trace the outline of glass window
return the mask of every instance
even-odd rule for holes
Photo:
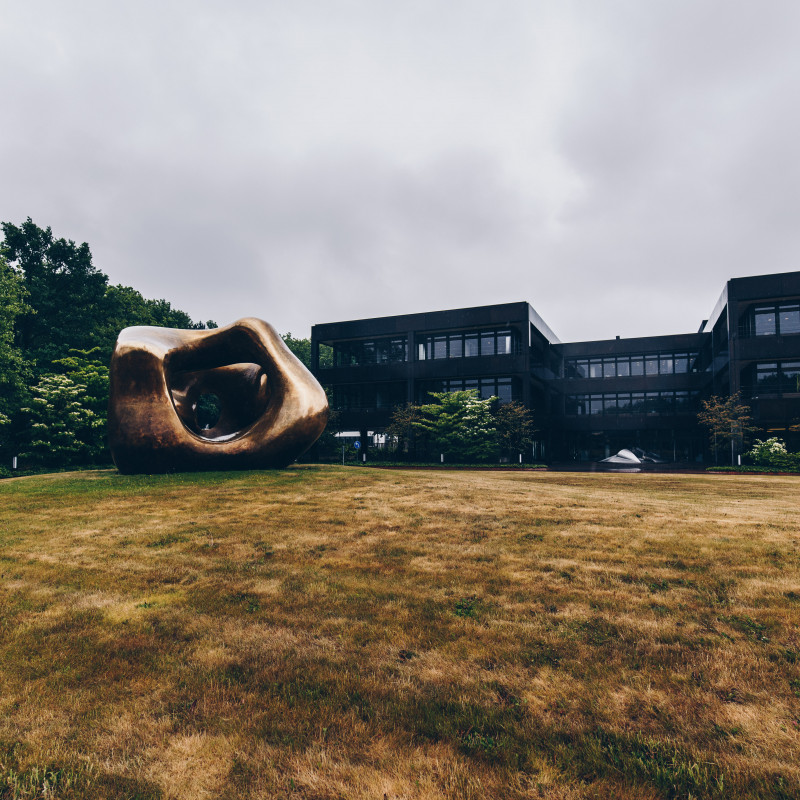
[[[461,358],[463,355],[463,338],[459,335],[449,336],[449,358]]]
[[[754,309],[754,319],[755,335],[774,335],[776,332],[776,316],[774,307],[762,307]]]
[[[511,331],[497,331],[497,354],[511,354],[512,350],[511,345]]]
[[[435,336],[433,340],[433,359],[442,359],[447,357],[447,337],[443,335]]]
[[[584,359],[576,361],[577,367],[577,375],[584,378],[588,376],[588,368],[589,364],[588,359]]]
[[[481,332],[481,356],[494,355],[495,353],[495,337],[494,332]]]
[[[631,367],[631,376],[642,376],[644,373],[644,362],[643,357],[638,356],[634,357],[631,357],[630,365]]]
[[[407,342],[406,338],[397,338],[391,340],[390,353],[391,351],[391,360],[395,362],[403,362],[407,361]]]
[[[800,361],[792,361],[790,362],[783,362],[781,366],[781,374],[783,390],[790,393],[795,393],[800,392]]]
[[[380,340],[376,342],[376,363],[387,363],[390,358],[390,340]]]
[[[781,335],[789,334],[800,333],[800,305],[792,305],[790,306],[780,306],[778,310],[779,314],[779,329]]]
[[[685,413],[689,411],[689,396],[688,391],[682,390],[675,392],[675,413]]]
[[[658,356],[647,356],[645,359],[645,374],[649,376],[650,375],[658,375]]]
[[[661,392],[660,395],[658,408],[660,413],[671,414],[674,412],[674,393],[670,391],[671,392]]]
[[[476,333],[471,333],[469,334],[465,334],[464,341],[464,357],[474,357],[479,355],[478,334]]]
[[[632,413],[642,414],[646,413],[645,396],[643,392],[635,392],[631,394],[631,409]]]
[[[480,384],[480,394],[482,399],[486,400],[493,396],[496,396],[496,384],[494,379],[481,379]]]
[[[388,363],[394,361],[405,361],[407,357],[407,341],[405,337],[393,339],[387,337],[382,339],[346,342],[334,345],[334,363],[338,366],[346,366],[367,365]],[[425,359],[424,340],[420,344],[419,355],[420,359]]]
[[[496,394],[501,404],[509,403],[513,400],[511,378],[507,379],[498,379],[497,386],[497,390]]]
[[[362,356],[360,360],[360,364],[374,364],[376,361],[376,344],[372,341],[364,341],[362,344]]]
[[[659,374],[673,374],[674,370],[674,363],[672,355],[661,355],[659,359]]]
[[[762,389],[777,389],[778,379],[778,363],[762,363],[756,364],[756,385]]]
[[[658,414],[659,410],[659,392],[647,392],[645,395],[645,405],[646,413],[650,415]]]
[[[617,399],[616,395],[612,394],[606,394],[602,396],[604,397],[603,402],[604,413],[609,414],[616,414],[618,410],[617,403]]]
[[[597,359],[593,359],[589,361],[589,378],[598,378],[602,377],[602,361]]]
[[[607,378],[610,377],[616,377],[616,363],[615,359],[611,358],[612,359],[604,359],[603,364],[603,376]]]
[[[630,374],[630,361],[626,358],[617,358],[617,375],[620,377],[628,377]]]
[[[684,353],[675,354],[674,367],[674,372],[680,374],[687,373],[689,369],[689,363],[688,354]]]
[[[591,395],[589,402],[589,410],[592,415],[597,415],[602,414],[603,410],[603,395]]]

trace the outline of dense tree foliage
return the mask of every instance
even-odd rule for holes
[[[497,449],[496,439],[497,431],[491,407],[496,398],[482,400],[475,390],[430,393],[436,402],[419,406],[419,419],[412,424],[426,436],[435,450],[444,456],[446,460],[456,462],[475,462],[489,460],[495,456]]]
[[[513,457],[528,451],[532,445],[535,428],[533,414],[528,408],[518,401],[513,401],[498,407],[495,413],[495,418],[499,444],[502,451]]]
[[[423,439],[421,443],[424,448],[427,431],[420,430],[418,424],[422,418],[420,405],[410,403],[395,408],[393,412],[390,425],[386,429],[387,436],[394,442],[395,453],[414,457],[417,453],[417,446],[418,440]]]
[[[23,417],[29,424],[29,434],[22,456],[31,463],[54,467],[94,463],[103,459],[105,447],[102,436],[105,419],[86,406],[85,398],[88,387],[66,375],[44,374],[32,388],[30,404],[21,410]]]
[[[29,218],[20,227],[6,222],[2,223],[6,256],[11,265],[23,279],[31,309],[17,320],[18,343],[31,361],[41,369],[47,368],[52,361],[70,348],[89,349],[99,344],[97,325],[87,324],[89,320],[99,321],[103,316],[108,277],[93,266],[89,244],[76,245],[74,241],[54,238],[50,228],[41,229]]]
[[[289,349],[307,368],[311,369],[311,342],[309,338],[299,338],[295,337],[289,332],[280,336]],[[333,365],[332,348],[321,344],[319,355],[319,367],[329,367]]]
[[[9,467],[12,456],[20,454],[27,465],[64,466],[74,464],[101,463],[109,459],[104,437],[108,398],[108,365],[120,329],[138,324],[191,329],[216,328],[214,321],[197,322],[166,300],[146,300],[135,288],[109,285],[108,277],[93,264],[89,244],[56,237],[50,228],[40,228],[29,218],[20,225],[2,222],[3,240],[0,244],[0,469]]]
[[[8,425],[12,414],[31,376],[30,366],[17,343],[17,323],[19,318],[28,316],[31,312],[30,306],[26,304],[27,292],[23,278],[10,267],[6,260],[0,252],[0,423]]]
[[[516,459],[517,454],[529,452],[535,430],[532,411],[517,401],[499,405],[496,398],[481,399],[475,390],[446,393],[430,393],[435,402],[426,405],[409,404],[395,408],[389,425],[386,430],[394,456],[419,460],[438,460],[442,454],[447,461],[470,462],[488,461],[504,456]]]

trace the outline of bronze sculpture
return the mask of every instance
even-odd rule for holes
[[[329,408],[324,390],[301,362],[291,353],[273,327],[259,319],[247,318],[221,328],[209,330],[182,330],[145,326],[125,328],[118,337],[110,367],[109,442],[115,465],[122,473],[146,473],[214,469],[285,467],[308,449],[324,430]],[[210,428],[202,428],[197,417],[197,406],[203,395],[214,395],[219,401],[219,417]]]

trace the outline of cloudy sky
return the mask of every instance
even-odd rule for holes
[[[695,331],[712,309],[728,277],[800,269],[800,4],[795,0],[365,0],[166,0],[111,3],[106,0],[0,0],[0,220],[21,223],[27,216],[61,236],[90,243],[96,264],[116,283],[130,284],[149,297],[164,297],[196,318],[228,322],[245,315],[261,316],[283,331],[307,336],[313,323],[528,299],[563,341]]]

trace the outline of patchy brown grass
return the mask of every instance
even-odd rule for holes
[[[628,798],[693,797],[794,798],[800,792],[800,477],[428,472],[304,467],[286,471],[127,478],[111,472],[43,476],[0,483],[0,797],[157,798]]]

